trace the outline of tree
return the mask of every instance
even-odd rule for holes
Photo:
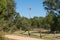
[[[4,10],[6,11],[3,11],[3,14],[2,14],[4,17],[3,18],[4,18],[4,22],[3,23],[6,24],[3,29],[6,29],[6,28],[8,29],[11,30],[11,28],[10,27],[12,27],[13,21],[14,21],[14,16],[16,15],[16,11],[15,11],[15,4],[13,0],[6,0],[7,5],[6,8]],[[7,12],[5,13],[5,12]],[[9,28],[10,28],[10,29]]]
[[[35,17],[31,19],[31,27],[33,28],[37,28],[39,26],[37,26],[39,18],[35,16]]]
[[[53,11],[54,11],[54,14],[59,15],[60,13],[60,9],[59,11],[60,7],[60,0],[45,0],[43,3],[44,6],[47,11],[48,9],[48,12]]]
[[[44,17],[36,17],[35,15],[34,19],[33,17],[31,23],[32,21],[31,26],[34,30],[34,28],[39,29],[38,31],[40,34],[40,38],[42,38],[41,34],[41,30],[43,27],[45,23],[44,21]]]
[[[57,20],[56,19],[56,15],[55,17],[54,13],[50,12],[46,17],[46,23],[50,25],[50,28],[52,32],[55,31],[56,31],[56,24],[57,26],[56,22]]]
[[[14,24],[13,23],[15,19],[14,18],[16,14],[15,7],[15,5],[14,0],[0,0],[0,31],[8,31],[12,29]]]
[[[5,31],[5,30],[9,29],[9,24],[11,24],[14,18],[14,15],[16,11],[15,10],[15,4],[13,0],[0,0],[0,38],[2,40],[4,40],[2,36],[4,34],[1,35],[2,32],[1,31]]]
[[[25,32],[28,31],[28,35],[30,36],[30,30],[31,30],[30,26],[31,28],[30,24],[30,20],[24,17],[23,17],[21,21],[22,26],[21,24],[22,31],[23,29]]]
[[[58,19],[60,15],[60,0],[45,0],[43,3],[44,6],[48,13],[54,12],[52,14],[54,15],[54,19],[53,17],[54,21],[53,19],[54,23],[52,21],[51,26],[51,31],[55,31],[59,30],[59,27],[57,27],[58,23],[59,23],[60,23],[60,22],[58,22]],[[50,20],[51,20],[51,19],[50,18]],[[53,24],[52,25],[52,23],[53,23]],[[54,25],[55,25],[55,26],[54,27]],[[56,30],[53,30],[54,29]]]

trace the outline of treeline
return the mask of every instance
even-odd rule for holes
[[[58,31],[60,32],[60,17],[59,16],[57,17],[53,14],[55,13],[50,12],[49,15],[48,13],[46,17],[39,17],[29,18],[31,19],[24,17],[19,17],[16,21],[16,26],[17,30],[22,30],[26,31],[36,29],[34,28],[39,28],[48,29],[46,30],[50,29],[51,32]]]

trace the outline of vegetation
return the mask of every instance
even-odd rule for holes
[[[51,28],[51,32],[54,32],[54,31],[60,31],[59,27],[60,28],[59,25],[60,25],[60,4],[59,3],[60,3],[60,0],[45,0],[43,3],[46,10],[47,10],[48,14],[51,14],[51,17],[50,17],[51,19],[46,19],[49,20],[48,23],[50,24],[51,27],[50,28]],[[49,22],[50,21],[50,22]]]
[[[16,14],[14,13],[16,13],[15,10],[15,4],[13,0],[0,0],[0,35],[0,40],[6,40],[1,36],[4,34],[1,34],[2,32],[1,31],[8,31],[12,29],[11,26],[13,25],[12,22],[14,22],[15,19],[14,18]]]
[[[0,0],[0,37],[1,40],[5,40],[3,37],[4,34],[1,34],[2,33],[7,32],[11,33],[19,30],[22,31],[27,32],[28,30],[28,35],[30,36],[31,35],[30,31],[38,31],[38,32],[40,36],[38,37],[42,38],[41,34],[42,30],[43,29],[50,30],[51,33],[54,33],[54,31],[59,32],[60,32],[60,0],[44,0],[43,5],[46,10],[47,10],[47,14],[46,17],[36,17],[36,16],[32,18],[20,17],[22,16],[18,15],[20,14],[15,11],[15,6],[16,6],[14,2],[14,0]]]

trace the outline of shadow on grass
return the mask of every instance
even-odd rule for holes
[[[43,32],[40,33],[46,34],[52,34],[49,32]],[[33,33],[39,33],[41,32],[32,32]]]
[[[52,32],[46,31],[48,32],[40,32],[43,34],[55,34]],[[60,32],[56,32],[56,34],[60,34]],[[39,32],[31,32],[34,33],[41,33]]]
[[[59,39],[60,39],[60,36],[55,37]]]

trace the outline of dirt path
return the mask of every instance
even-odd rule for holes
[[[26,37],[14,35],[5,35],[6,38],[17,40],[41,40],[43,39],[32,38],[30,37]]]

